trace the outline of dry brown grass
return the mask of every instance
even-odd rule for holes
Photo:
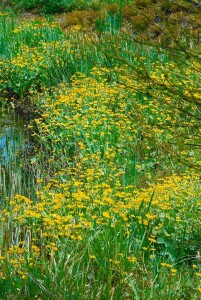
[[[82,11],[74,10],[74,11],[67,13],[61,15],[61,14],[56,16],[56,19],[60,24],[63,29],[65,29],[68,27],[80,25],[80,26],[89,27],[94,27],[96,23],[97,18],[99,18],[100,14],[100,12],[92,10],[86,11]]]

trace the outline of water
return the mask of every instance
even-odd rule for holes
[[[24,147],[26,143],[25,134],[25,124],[24,124],[22,119],[13,112],[8,112],[8,110],[0,108],[0,165],[4,165],[8,163],[10,161],[17,158],[16,157],[16,156],[20,150],[20,149]]]
[[[26,125],[25,120],[16,115],[14,111],[9,112],[9,111],[0,107],[0,205],[6,203],[7,199],[11,198],[16,194],[27,194],[30,185],[29,180],[26,169],[27,169],[27,161],[29,149],[29,144],[28,140],[26,136]]]

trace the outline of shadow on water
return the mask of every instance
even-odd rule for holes
[[[34,197],[34,179],[31,173],[31,168],[29,168],[28,161],[31,146],[28,139],[26,135],[26,125],[25,121],[13,112],[8,112],[6,109],[0,108],[0,205],[3,204],[5,205],[8,199],[12,198],[16,194],[21,194],[30,197]]]

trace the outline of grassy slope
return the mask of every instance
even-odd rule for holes
[[[41,150],[30,158],[30,167],[35,175],[35,197],[25,197],[27,190],[8,199],[4,188],[4,209],[1,215],[1,263],[0,296],[4,299],[30,298],[81,299],[170,299],[199,298],[200,259],[199,255],[200,181],[196,174],[172,175],[182,169],[177,160],[182,155],[186,162],[199,164],[199,151],[187,144],[199,143],[199,97],[198,93],[199,63],[196,59],[196,47],[193,53],[194,57],[176,60],[166,50],[159,54],[156,48],[140,45],[129,38],[129,29],[124,33],[111,23],[105,26],[100,38],[94,33],[83,33],[78,25],[65,33],[57,23],[44,20],[22,22],[14,17],[1,14],[1,60],[2,76],[0,80],[0,87],[5,97],[17,107],[29,104],[39,115],[29,127]],[[174,106],[178,103],[189,112],[188,116]],[[194,99],[196,103],[189,103],[189,99]],[[172,174],[167,179],[164,174]],[[181,77],[185,79],[181,85]]]

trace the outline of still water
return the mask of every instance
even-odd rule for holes
[[[30,187],[34,185],[30,181],[31,175],[28,174],[26,166],[27,165],[27,161],[29,145],[26,135],[26,122],[12,111],[9,111],[0,107],[0,212],[2,204],[6,205],[8,199],[10,199],[16,194],[29,195]]]
[[[9,112],[8,110],[0,108],[0,165],[4,165],[8,163],[11,159],[13,160],[18,152],[24,145],[26,143],[25,136],[25,126],[22,119],[19,118],[13,111]]]

